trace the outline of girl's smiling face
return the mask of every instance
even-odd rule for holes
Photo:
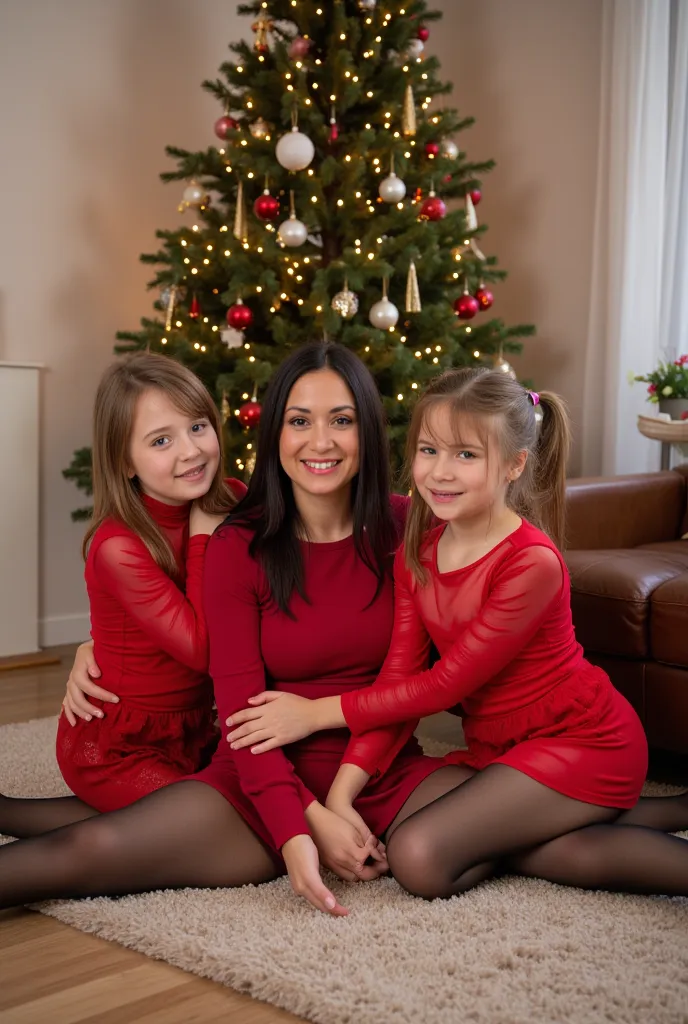
[[[208,491],[216,473],[220,458],[220,448],[218,438],[212,425],[206,418],[189,416],[177,408],[163,391],[157,388],[150,388],[141,393],[137,400],[129,447],[129,476],[137,478],[143,493],[168,504],[180,505],[204,496]]]

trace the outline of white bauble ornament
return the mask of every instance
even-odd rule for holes
[[[384,330],[388,329],[395,326],[399,317],[399,310],[388,298],[384,297],[372,306],[369,312],[369,320],[373,327]]]
[[[393,171],[390,175],[381,181],[379,187],[379,195],[382,200],[388,203],[397,203],[404,199],[406,192],[406,187],[404,182]]]
[[[279,226],[278,233],[278,238],[285,246],[292,247],[297,247],[303,244],[307,237],[308,232],[305,224],[292,215]]]
[[[424,44],[422,40],[418,39],[412,39],[407,46],[406,53],[407,58],[413,60],[418,59],[424,53]]]
[[[339,314],[343,319],[348,320],[352,318],[358,310],[359,304],[357,295],[346,287],[335,295],[331,302],[331,308]]]
[[[440,152],[443,157],[451,159],[456,159],[459,151],[458,147],[454,141],[450,139],[444,139],[440,144]]]
[[[358,0],[358,6],[360,10],[365,11],[371,11],[375,9],[377,4],[377,0]]]
[[[291,132],[282,136],[278,141],[276,147],[276,157],[281,166],[290,171],[297,171],[305,169],[311,162],[314,156],[314,146],[309,137],[299,131],[297,127],[293,127]]]
[[[183,192],[183,202],[189,205],[193,205],[202,204],[206,197],[206,192],[204,188],[195,181],[193,179]]]

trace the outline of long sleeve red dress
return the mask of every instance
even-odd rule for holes
[[[268,688],[289,692],[313,699],[342,693],[372,684],[379,672],[390,642],[393,617],[393,583],[389,577],[375,600],[376,578],[357,554],[352,536],[334,543],[302,543],[306,600],[294,593],[289,606],[293,618],[281,611],[274,601],[261,566],[249,553],[250,530],[234,526],[219,530],[210,541],[205,574],[205,608],[210,640],[210,667],[223,737],[209,767],[194,777],[221,792],[274,854],[293,836],[310,832],[303,812],[314,798],[324,802],[351,737],[347,728],[320,732],[298,743],[255,756],[248,748],[233,751],[226,741],[226,717],[247,706],[247,699]],[[445,762],[424,756],[415,740],[409,737],[382,779],[368,786],[355,806],[375,835],[382,835],[419,782]],[[368,764],[395,742],[405,727],[387,726],[353,742],[350,759]],[[392,500],[398,515],[406,513],[405,499]]]
[[[102,673],[98,683],[121,698],[118,704],[89,700],[104,709],[105,717],[87,722],[79,719],[73,728],[61,714],[58,725],[56,750],[59,767],[68,786],[84,802],[102,812],[118,809],[207,765],[219,737],[214,719],[212,686],[208,672],[208,638],[202,604],[203,565],[209,538],[206,534],[189,537],[190,504],[169,505],[144,495],[142,502],[171,545],[178,568],[178,578],[174,581],[159,567],[139,537],[119,521],[106,520],[95,533],[88,552],[85,570],[95,659]],[[246,491],[241,481],[228,481],[238,498]]]
[[[467,749],[447,756],[447,761],[482,769],[494,762],[510,765],[545,785],[572,798],[602,806],[629,808],[636,803],[647,772],[647,743],[639,717],[602,670],[587,662],[573,632],[569,576],[561,555],[546,535],[524,520],[518,529],[482,558],[467,567],[442,573],[437,569],[437,547],[444,525],[430,532],[420,557],[429,581],[420,586],[405,565],[402,548],[395,559],[395,624],[389,653],[375,686],[342,695],[342,711],[353,734],[362,734],[383,724],[407,723],[385,752],[378,748],[377,772],[384,772],[397,746],[413,729],[419,717],[461,704]],[[431,639],[441,658],[428,670],[427,653]]]

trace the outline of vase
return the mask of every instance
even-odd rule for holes
[[[659,398],[659,412],[670,415],[672,420],[681,420],[682,414],[688,414],[688,398]]]

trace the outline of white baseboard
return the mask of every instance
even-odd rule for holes
[[[73,643],[79,643],[89,638],[90,632],[90,618],[88,612],[69,615],[49,617],[39,620],[39,641],[42,648],[57,646]]]

